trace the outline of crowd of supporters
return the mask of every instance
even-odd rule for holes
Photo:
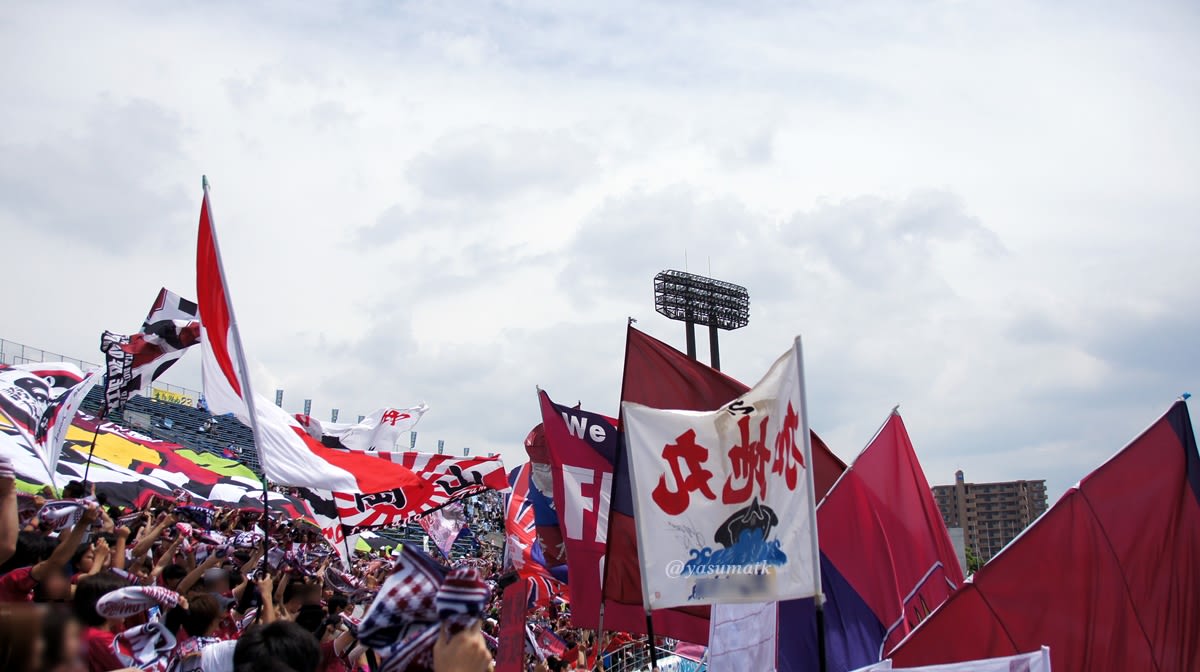
[[[357,641],[361,619],[393,572],[393,550],[354,554],[346,567],[315,527],[288,520],[263,519],[263,512],[190,505],[188,501],[151,500],[139,508],[108,507],[90,484],[73,481],[56,494],[48,490],[39,498],[17,497],[11,465],[0,455],[0,669],[10,672],[105,672],[113,670],[143,670],[157,672],[248,672],[255,670],[290,672],[346,672],[379,668],[380,652]],[[441,672],[491,670],[499,633],[502,573],[500,551],[483,546],[472,557],[439,561],[448,569],[455,565],[487,582],[486,608],[464,628],[442,628],[432,649],[432,669]],[[526,669],[544,671],[587,669],[594,643],[591,633],[570,629],[566,602],[555,598],[529,613],[530,624],[546,626],[561,644],[560,656],[528,655]],[[494,499],[468,503],[468,510],[479,533],[503,530],[502,506]]]

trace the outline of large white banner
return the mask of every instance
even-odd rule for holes
[[[767,602],[813,596],[821,585],[814,564],[816,549],[809,433],[802,387],[802,366],[798,338],[794,347],[777,360],[763,379],[743,396],[712,412],[658,410],[627,402],[623,404],[625,439],[632,472],[645,606],[650,609],[702,604]]]
[[[758,670],[764,672],[775,672],[776,668],[778,618],[778,603],[770,603],[714,605],[711,613],[708,655],[708,672],[740,672],[744,670]]]
[[[84,374],[76,365],[65,363],[37,363],[11,366],[0,364],[0,413],[13,425],[29,447],[34,450],[46,471],[50,483],[56,484],[57,465],[67,430],[86,394],[99,380],[98,369]]]
[[[902,672],[1051,672],[1050,653],[1049,647],[1044,646],[1038,651],[1019,655],[910,668],[893,668],[890,659],[851,672],[879,672],[883,671]]]

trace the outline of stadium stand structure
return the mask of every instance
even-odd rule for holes
[[[155,439],[172,442],[193,450],[224,457],[227,448],[232,448],[236,460],[249,468],[261,478],[262,474],[251,429],[232,415],[215,416],[203,410],[186,405],[136,395],[128,401],[125,410],[150,417],[151,427],[136,430]],[[428,536],[418,523],[410,523],[402,527],[373,530],[378,535],[396,543],[402,541],[421,545]],[[479,543],[467,527],[451,549],[451,557],[457,559],[477,552]],[[103,405],[103,385],[98,385],[89,392],[81,406],[81,410],[94,416],[101,412]],[[114,413],[105,415],[105,420],[124,426],[129,426],[125,419]]]
[[[143,396],[134,396],[128,402],[125,410],[149,419],[149,427],[138,426],[115,413],[107,413],[105,420],[136,430],[152,438],[172,442],[193,450],[224,457],[226,449],[232,447],[235,459],[252,470],[260,479],[262,475],[251,429],[232,416],[214,416],[201,408]],[[85,370],[99,368],[96,364],[0,338],[0,363],[15,364],[58,361],[70,362]],[[373,530],[378,535],[392,541],[403,541],[420,545],[428,536],[418,524],[412,523],[402,527]],[[451,549],[451,556],[456,559],[477,551],[479,543],[468,526]],[[79,410],[94,416],[101,412],[103,405],[103,383],[91,389]]]

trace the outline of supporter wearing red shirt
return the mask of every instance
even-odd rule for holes
[[[19,566],[0,577],[0,601],[9,602],[32,602],[35,589],[39,589],[42,598],[46,600],[61,600],[69,597],[69,584],[65,574],[65,568],[68,562],[76,552],[85,533],[99,517],[99,508],[93,505],[85,509],[76,525],[62,537],[50,556],[29,566]],[[20,547],[18,553],[10,559],[9,566],[21,558]]]
[[[126,581],[111,573],[107,573],[86,577],[79,582],[72,602],[75,615],[83,623],[84,656],[89,672],[109,672],[126,668],[113,651],[113,643],[116,633],[121,632],[124,626],[124,619],[107,619],[97,613],[96,606],[102,596],[128,585]]]

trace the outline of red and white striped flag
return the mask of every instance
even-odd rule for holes
[[[329,448],[312,438],[296,420],[264,397],[252,393],[246,361],[223,272],[207,186],[205,179],[197,248],[197,290],[202,332],[202,369],[205,397],[213,415],[232,413],[253,429],[261,466],[267,479],[281,485],[326,489],[344,492],[378,492],[399,488],[421,492],[432,487],[411,470],[364,453]]]

